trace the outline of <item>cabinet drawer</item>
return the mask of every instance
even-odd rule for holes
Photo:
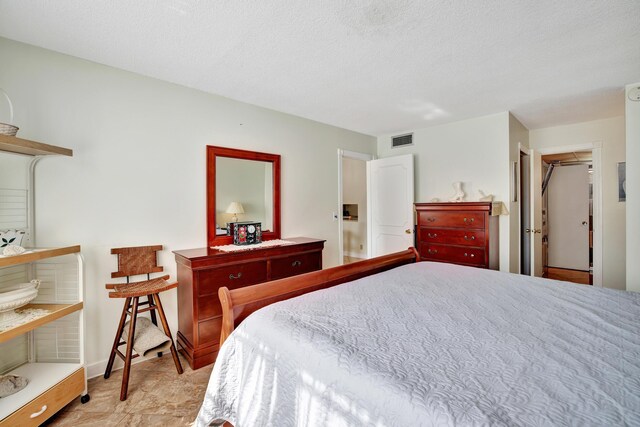
[[[84,369],[81,368],[59,383],[37,397],[0,422],[0,427],[11,426],[38,426],[43,423],[50,417],[78,396],[84,391]]]
[[[472,246],[484,247],[485,243],[485,233],[483,230],[449,229],[445,229],[421,227],[420,230],[420,241],[426,243],[441,243],[457,245]]]
[[[266,261],[253,262],[238,264],[222,267],[203,270],[197,272],[198,294],[199,296],[215,294],[217,300],[218,289],[223,286],[232,289],[267,281],[267,265]]]
[[[321,252],[312,252],[275,259],[271,260],[271,279],[274,280],[318,270],[322,269],[321,262]]]
[[[476,229],[484,229],[485,225],[485,214],[480,212],[462,211],[430,211],[428,212],[420,212],[419,217],[419,222],[420,226],[429,227],[450,227]]]
[[[484,266],[486,263],[486,257],[484,248],[465,247],[436,244],[421,243],[420,248],[420,254],[421,258],[428,260],[449,262],[456,263],[474,265],[480,265]]]

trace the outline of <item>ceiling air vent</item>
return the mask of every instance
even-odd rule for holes
[[[393,137],[392,140],[392,148],[404,147],[405,146],[413,145],[413,134],[404,134],[406,135],[401,135]]]

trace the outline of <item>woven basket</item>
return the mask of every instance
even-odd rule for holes
[[[19,129],[18,127],[13,125],[0,122],[0,134],[12,136],[16,135]],[[11,101],[7,93],[0,89],[0,94],[4,95],[4,96],[9,106],[9,110],[10,116],[9,121],[12,122],[13,120],[13,106]]]

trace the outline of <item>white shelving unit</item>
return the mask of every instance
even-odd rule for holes
[[[21,309],[31,308],[46,310],[46,314],[0,332],[0,373],[17,375],[29,378],[29,384],[22,390],[0,400],[0,427],[11,426],[38,426],[76,397],[81,396],[84,404],[88,399],[84,353],[84,265],[79,245],[55,248],[29,249],[28,253],[9,257],[0,257],[0,293],[5,285],[24,282],[34,278],[42,279],[38,296],[33,302]],[[26,189],[3,188],[4,194],[26,194],[18,209],[12,209],[18,213],[9,215],[1,211],[3,218],[11,218],[9,224],[16,224],[8,227],[6,221],[2,224],[2,228],[22,228],[27,230],[26,243],[35,246],[34,207],[34,176],[36,164],[44,157],[52,155],[73,156],[71,150],[0,134],[0,152],[30,156]],[[0,209],[11,203],[0,201]]]

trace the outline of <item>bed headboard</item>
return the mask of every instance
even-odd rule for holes
[[[253,312],[272,303],[292,298],[313,291],[330,287],[388,270],[403,265],[416,262],[420,259],[418,253],[415,248],[411,247],[407,250],[362,261],[273,281],[231,290],[225,287],[220,288],[218,293],[222,308],[222,328],[220,342],[220,347],[237,325]]]

